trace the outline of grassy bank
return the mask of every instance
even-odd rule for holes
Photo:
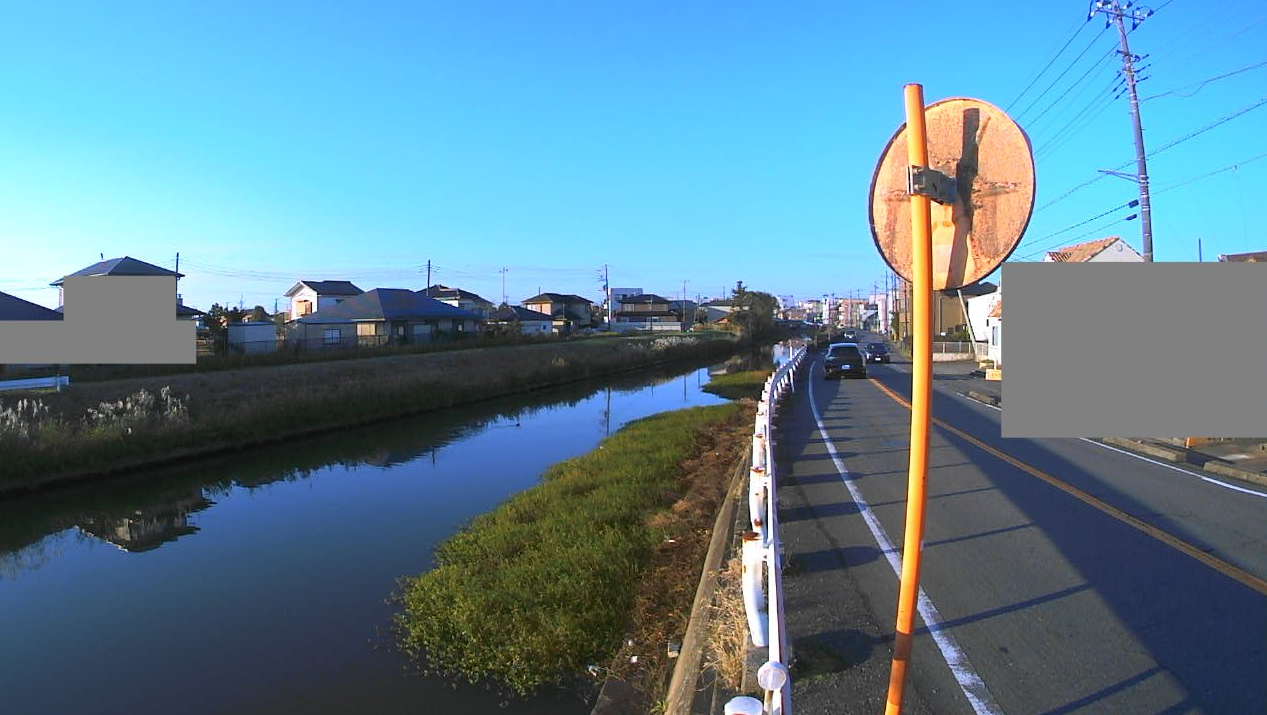
[[[713,376],[708,383],[701,388],[705,391],[732,400],[744,398],[759,399],[766,381],[772,373],[773,369],[761,369]]]
[[[523,694],[547,683],[564,682],[590,665],[610,663],[639,605],[640,582],[658,549],[696,531],[682,515],[693,510],[711,524],[718,496],[707,507],[684,498],[694,490],[683,463],[703,452],[720,455],[706,434],[721,423],[743,424],[744,406],[736,403],[665,413],[633,422],[588,454],[549,468],[539,486],[516,495],[492,512],[477,518],[436,550],[434,569],[404,583],[405,610],[398,620],[406,646],[442,673],[502,683]],[[727,470],[721,469],[718,482],[724,495]],[[687,579],[698,578],[699,561],[692,556],[694,574]],[[664,651],[663,641],[649,647]]]
[[[406,355],[80,384],[63,392],[22,399],[0,398],[0,492],[32,488],[60,481],[120,471],[226,451],[493,398],[674,361],[720,357],[736,350],[737,343],[725,337],[673,337],[608,339]]]

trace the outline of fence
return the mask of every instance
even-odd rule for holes
[[[61,375],[57,376],[0,381],[0,391],[9,390],[54,389],[61,391],[62,387],[69,386],[70,382],[69,376]]]
[[[768,379],[758,404],[748,489],[751,530],[744,535],[741,556],[743,564],[742,587],[746,613],[753,646],[768,648],[768,659],[757,671],[757,682],[765,692],[765,702],[746,696],[734,698],[726,705],[726,712],[747,715],[791,715],[790,655],[784,608],[782,581],[782,544],[779,537],[777,510],[777,472],[774,457],[773,420],[781,397],[794,387],[795,374],[806,356],[806,348],[801,348]]]

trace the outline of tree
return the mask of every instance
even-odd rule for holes
[[[227,335],[227,326],[231,323],[242,322],[245,314],[240,308],[226,308],[215,302],[207,311],[203,319],[204,324],[214,339],[221,340],[225,339]]]
[[[730,316],[731,322],[737,326],[743,335],[754,336],[764,334],[772,329],[779,301],[771,294],[759,291],[751,291],[746,288],[741,280],[737,282],[731,298],[733,307]]]

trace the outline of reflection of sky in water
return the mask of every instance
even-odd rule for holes
[[[102,497],[109,507],[97,505],[91,490],[30,500],[36,507],[0,504],[0,522],[18,516],[11,530],[0,529],[0,544],[20,547],[0,557],[0,679],[4,713],[149,710],[179,702],[181,712],[263,711],[301,707],[307,712],[406,711],[423,699],[458,713],[495,707],[495,696],[466,688],[453,691],[434,680],[401,675],[401,657],[379,646],[391,641],[374,633],[389,628],[394,608],[385,603],[400,577],[428,569],[435,545],[470,519],[534,483],[549,465],[585,452],[627,422],[653,413],[723,401],[699,390],[708,373],[702,369],[636,389],[601,389],[566,407],[537,406],[475,421],[475,427],[436,426],[435,418],[354,430],[205,463],[206,473],[148,496],[140,487],[135,503]],[[527,712],[589,712],[575,703],[524,703]],[[113,545],[84,531],[88,528],[115,541]],[[163,528],[184,530],[163,541]],[[128,552],[144,538],[148,551]]]

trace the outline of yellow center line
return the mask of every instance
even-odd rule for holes
[[[1201,549],[1131,515],[1059,479],[1021,461],[944,422],[933,416],[932,422],[988,453],[1021,470],[1061,490],[1082,502],[1150,536],[1262,594],[1267,596],[1267,581],[1209,554]],[[875,379],[870,379],[871,383],[892,399],[909,410],[910,403]]]

